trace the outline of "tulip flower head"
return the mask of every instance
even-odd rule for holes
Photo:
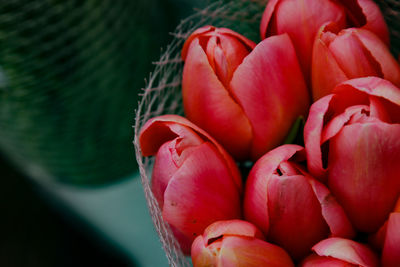
[[[227,29],[208,26],[196,30],[186,41],[182,51],[182,56],[185,61],[182,80],[183,103],[186,117],[197,125],[206,131],[218,141],[236,160],[256,159],[272,148],[277,146],[283,142],[291,127],[298,117],[305,114],[309,106],[309,96],[292,43],[287,35],[279,35],[265,40],[257,45],[239,34]]]
[[[170,226],[185,253],[190,253],[190,246],[195,237],[201,233],[211,223],[218,220],[241,218],[240,202],[242,189],[242,184],[239,171],[234,161],[222,147],[211,137],[205,132],[184,118],[176,115],[164,115],[150,120],[142,127],[139,140],[143,156],[156,155],[152,174],[151,189],[162,210],[162,216]]]
[[[300,267],[342,267],[346,266],[351,267],[351,266],[368,267],[378,267],[379,265],[378,258],[371,249],[364,245],[351,240],[340,238],[329,238],[319,242],[311,249],[316,253],[307,257],[300,265]]]
[[[265,234],[268,240],[279,245],[287,251],[294,259],[299,260],[306,256],[313,245],[319,241],[330,236],[353,237],[354,231],[342,208],[336,201],[327,188],[304,171],[299,164],[305,159],[304,149],[296,145],[283,145],[267,153],[255,163],[250,173],[246,184],[244,200],[244,214],[246,219],[260,228]]]
[[[368,77],[350,80],[342,83],[334,89],[333,93],[322,98],[312,105],[304,130],[304,135],[308,169],[313,176],[328,184],[330,189],[344,209],[354,227],[362,232],[371,233],[376,232],[388,217],[400,195],[400,164],[400,90],[388,81],[375,77]]]
[[[193,265],[195,267],[216,266],[214,267],[235,266],[240,266],[257,267],[261,266],[282,267],[295,267],[288,254],[282,248],[264,241],[264,236],[254,225],[248,222],[239,220],[231,220],[229,221],[219,221],[214,223],[205,229],[204,234],[197,237],[193,243],[191,252]]]
[[[372,32],[364,29],[351,28],[339,31],[336,24],[327,24],[322,26],[315,40],[313,51],[312,66],[312,91],[313,99],[316,100],[332,92],[333,88],[340,83],[350,79],[371,76],[383,78],[390,81],[397,86],[400,86],[400,66],[384,42],[376,35]]]
[[[389,35],[387,26],[381,13],[378,6],[371,0],[317,0],[269,0],[264,12],[260,28],[262,38],[278,34],[287,33],[293,41],[306,80],[309,81],[312,50],[315,37],[321,26],[327,23],[335,23],[340,30],[349,27],[361,27],[372,31],[379,35],[386,44],[389,44]]]

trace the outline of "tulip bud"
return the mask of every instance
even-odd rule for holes
[[[309,251],[312,246],[319,241],[329,236],[353,237],[354,231],[343,210],[325,186],[306,173],[299,164],[305,160],[304,148],[296,145],[283,145],[267,153],[256,162],[250,173],[246,184],[243,209],[246,220],[252,222],[264,232],[268,240],[281,246],[296,260],[302,259]]]
[[[330,24],[322,26],[315,40],[313,51],[312,66],[312,89],[313,99],[316,100],[332,92],[333,88],[340,83],[350,79],[369,76],[375,76],[383,78],[392,82],[397,86],[400,86],[400,66],[384,42],[377,36],[368,30],[352,28],[346,29],[338,32],[337,25]]]
[[[260,29],[262,38],[278,34],[287,33],[293,41],[305,78],[308,82],[310,74],[312,48],[315,37],[321,26],[327,23],[334,23],[338,25],[339,29],[343,29],[347,27],[362,27],[366,29],[371,30],[381,37],[383,41],[389,44],[389,35],[387,26],[381,13],[378,6],[371,0],[317,0],[269,0],[262,18]]]
[[[219,221],[214,223],[206,228],[203,235],[198,236],[193,243],[191,252],[193,265],[194,267],[213,266],[217,267],[230,266],[240,266],[257,267],[261,266],[282,267],[295,267],[288,254],[282,248],[264,241],[264,237],[260,231],[252,224],[248,222],[239,220],[231,220],[229,221]]]
[[[238,160],[257,159],[267,151],[277,146],[283,142],[291,127],[298,117],[305,114],[309,106],[309,96],[297,59],[292,43],[287,35],[276,36],[265,40],[256,46],[251,41],[240,35],[227,29],[207,26],[194,32],[187,40],[182,51],[182,56],[185,61],[182,80],[183,103],[186,117],[211,135]]]
[[[304,130],[305,150],[306,148],[308,170],[313,176],[328,184],[329,188],[341,204],[353,225],[360,231],[370,233],[376,232],[386,219],[393,208],[400,195],[400,96],[400,90],[388,81],[374,77],[367,77],[350,80],[342,83],[334,89],[333,94],[323,97],[311,106],[309,114]]]
[[[223,148],[211,137],[205,132],[184,118],[176,115],[164,115],[149,120],[142,128],[139,139],[143,156],[156,155],[152,174],[151,189],[161,208],[163,218],[170,224],[171,228],[185,253],[189,253],[191,244],[195,237],[201,233],[211,223],[218,220],[241,218],[240,202],[242,189],[242,184],[239,171],[233,160]]]
[[[366,246],[351,240],[340,238],[328,238],[315,245],[312,249],[316,254],[313,254],[307,257],[300,265],[300,267],[333,267],[335,266],[339,267],[344,266],[377,267],[379,266],[377,256]]]

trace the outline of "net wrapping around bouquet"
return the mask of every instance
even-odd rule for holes
[[[190,261],[183,254],[167,223],[163,220],[160,208],[150,188],[150,181],[154,158],[142,158],[139,143],[139,133],[146,121],[153,117],[165,114],[174,114],[183,115],[183,109],[181,91],[181,84],[183,65],[180,52],[187,37],[196,29],[205,25],[212,25],[218,27],[226,27],[238,32],[253,41],[259,41],[259,25],[267,0],[253,1],[243,1],[219,1],[212,4],[205,9],[199,11],[190,17],[182,21],[173,34],[174,38],[155,65],[154,72],[150,74],[146,88],[142,90],[141,99],[136,113],[135,130],[135,141],[136,157],[138,162],[145,194],[152,218],[171,266],[191,266]],[[400,45],[400,4],[396,1],[378,1],[390,29],[392,48],[393,54],[398,57]]]

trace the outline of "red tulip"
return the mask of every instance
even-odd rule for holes
[[[292,0],[269,0],[262,18],[260,29],[262,38],[277,34],[288,33],[294,44],[306,80],[309,79],[313,43],[316,35],[322,25],[331,22],[336,23],[340,29],[353,26],[360,27],[373,31],[382,38],[383,41],[389,44],[389,36],[387,26],[381,13],[378,6],[371,0]]]
[[[192,121],[205,130],[219,142],[238,160],[244,160],[249,158],[256,159],[272,148],[282,143],[298,116],[305,115],[309,106],[309,97],[293,46],[287,35],[276,36],[265,40],[256,46],[244,37],[227,29],[207,26],[194,32],[187,40],[182,51],[182,56],[185,61],[182,82],[183,99],[185,114]]]
[[[355,228],[363,232],[371,233],[376,231],[384,222],[393,208],[400,195],[400,96],[400,90],[388,81],[374,77],[366,77],[347,81],[339,85],[334,89],[333,94],[323,97],[311,106],[309,114],[304,130],[304,137],[308,169],[312,175],[327,183],[330,189],[345,210]]]
[[[340,238],[328,238],[318,243],[312,248],[315,253],[306,258],[301,264],[300,267],[343,267],[347,266],[349,267],[353,266],[366,267],[379,267],[377,256],[366,246],[351,240]]]
[[[263,266],[290,267],[294,266],[288,254],[282,248],[264,241],[264,237],[260,231],[252,224],[248,222],[239,220],[232,220],[228,221],[218,221],[206,228],[203,235],[198,236],[193,243],[191,253],[194,267],[211,266],[219,267],[230,266],[239,266],[256,267]]]
[[[342,209],[326,187],[306,173],[299,164],[305,160],[304,149],[296,145],[283,145],[267,153],[255,163],[250,173],[246,184],[243,209],[246,220],[252,222],[266,234],[268,240],[281,246],[295,259],[299,260],[308,254],[310,248],[319,241],[329,236],[353,237],[354,233],[351,225]]]
[[[205,228],[214,221],[220,220],[241,218],[240,202],[242,189],[242,184],[239,171],[233,160],[223,148],[211,137],[205,132],[184,118],[176,115],[164,115],[150,120],[141,128],[140,143],[143,156],[156,155],[152,174],[151,187],[155,197],[162,209],[163,218],[169,223],[184,252],[189,253],[191,243],[198,234],[202,233]]]
[[[312,89],[313,99],[316,100],[330,93],[336,85],[349,79],[370,76],[375,76],[383,78],[392,82],[397,86],[400,86],[400,66],[384,42],[376,35],[368,30],[352,28],[346,29],[339,32],[337,26],[332,24],[322,26],[316,37],[313,50],[312,67]]]

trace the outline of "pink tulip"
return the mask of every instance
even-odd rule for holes
[[[287,35],[280,35],[265,40],[256,46],[244,37],[227,29],[207,26],[194,32],[187,40],[182,51],[182,56],[185,61],[182,82],[183,101],[186,117],[205,130],[219,142],[238,160],[257,159],[266,152],[282,143],[298,116],[306,114],[309,106],[309,97],[293,46]]]
[[[151,187],[162,211],[163,218],[169,223],[184,252],[189,254],[191,242],[210,224],[215,221],[220,220],[240,218],[241,214],[240,202],[242,189],[242,184],[239,171],[233,160],[223,148],[211,137],[205,132],[184,118],[176,115],[164,115],[149,120],[143,127],[140,134],[140,143],[143,156],[156,155],[152,174]]]
[[[397,86],[400,86],[400,66],[384,42],[376,35],[370,31],[363,29],[350,28],[341,31],[333,24],[329,24],[322,26],[316,37],[313,50],[312,67],[312,89],[313,99],[316,100],[332,92],[333,88],[340,83],[349,79],[370,76],[375,76],[383,78],[392,82]]]
[[[364,245],[351,240],[340,238],[329,238],[321,241],[312,248],[315,253],[306,258],[301,264],[300,267],[350,267],[379,267],[378,259],[371,249]]]
[[[250,173],[246,184],[243,209],[246,220],[252,222],[264,232],[268,240],[277,244],[286,250],[294,259],[298,260],[304,257],[315,243],[329,236],[353,237],[354,232],[350,223],[341,207],[326,187],[306,173],[300,165],[305,159],[304,149],[296,145],[283,145],[267,153],[256,162]]]
[[[193,265],[195,267],[211,266],[220,267],[230,266],[232,267],[237,266],[258,267],[262,266],[279,267],[295,267],[288,254],[282,248],[264,241],[264,237],[260,231],[252,224],[248,222],[239,220],[231,220],[229,221],[218,221],[206,228],[203,235],[198,236],[193,243],[191,252]]]
[[[335,88],[333,94],[323,97],[311,106],[309,114],[304,130],[305,150],[306,148],[308,170],[313,176],[328,184],[330,189],[344,209],[353,225],[360,231],[370,233],[376,232],[386,219],[393,208],[400,195],[400,90],[388,81],[374,77],[367,77],[350,80],[342,83]]]
[[[389,45],[389,39],[388,28],[380,11],[378,6],[371,0],[307,0],[269,0],[262,18],[260,29],[262,38],[277,34],[288,33],[294,44],[306,80],[309,80],[313,42],[318,31],[323,24],[332,22],[337,24],[340,29],[354,26],[364,28],[373,31],[382,38],[385,43]]]

